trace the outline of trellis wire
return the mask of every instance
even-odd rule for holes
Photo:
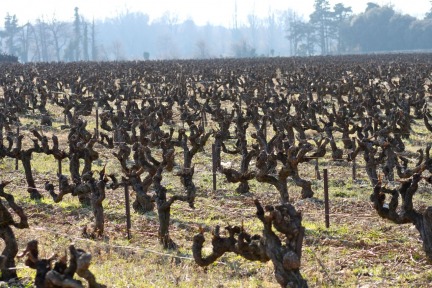
[[[328,180],[327,169],[324,169],[324,185],[325,211],[326,227],[329,228],[328,186]],[[125,186],[126,223],[127,229],[127,236],[130,241],[131,235],[130,231],[131,225],[130,219],[129,194],[128,188],[129,187]],[[212,168],[213,180],[213,191],[216,191],[216,177],[218,168],[216,161],[217,148],[214,143],[212,146],[212,162],[213,170]],[[326,159],[323,157],[307,157],[307,158],[316,160],[315,163],[316,178],[319,180],[321,179],[319,172],[319,159]],[[355,159],[353,159],[352,170],[352,179],[356,181],[356,168],[366,168],[366,166],[358,166]],[[349,140],[355,143],[356,138],[342,138],[332,137],[333,140]],[[98,109],[96,109],[96,135],[100,134],[99,133],[98,128]],[[58,164],[58,173],[61,174],[62,172],[61,162],[59,159]],[[25,126],[16,125],[17,131],[17,137],[20,133],[20,128]],[[18,170],[18,157],[15,160],[15,170]],[[16,187],[31,189],[38,189],[33,187],[13,186]],[[330,162],[328,162],[326,166],[338,166],[340,165],[335,165]],[[318,137],[311,137],[304,140],[314,140]],[[208,170],[201,170],[197,169],[196,172],[208,172]],[[114,144],[126,144],[128,143],[122,142],[114,142]],[[45,125],[38,125],[41,129],[44,127],[50,127]],[[265,132],[267,132],[267,126],[264,122]],[[391,133],[394,134],[409,134],[407,133]],[[201,125],[205,125],[204,119]],[[317,134],[322,137],[326,137],[321,134]],[[267,138],[267,133],[265,133],[265,137]],[[339,160],[345,161],[343,158]],[[327,160],[332,161],[331,158]],[[377,180],[376,178],[371,180]],[[185,121],[180,121],[183,123]]]
[[[79,237],[73,237],[69,234],[66,234],[52,229],[48,229],[43,227],[35,226],[37,227],[32,227],[31,229],[43,231],[60,235],[71,240],[78,241],[82,241],[94,244],[99,247],[102,246],[125,249],[127,250],[142,251],[168,257],[189,260],[194,262],[194,258],[188,257],[169,254],[145,248],[133,246],[130,246],[116,245],[85,238]],[[226,265],[228,264],[218,261],[214,263]]]

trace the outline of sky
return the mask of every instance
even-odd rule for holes
[[[20,25],[29,21],[33,22],[38,18],[42,18],[48,21],[54,18],[58,20],[73,21],[74,8],[78,6],[80,15],[89,20],[102,20],[129,12],[142,12],[150,16],[151,21],[158,20],[166,11],[170,11],[170,15],[177,15],[179,22],[190,18],[198,25],[212,24],[232,27],[234,22],[235,1],[237,4],[237,17],[239,25],[246,24],[247,14],[254,14],[262,18],[276,11],[285,11],[290,9],[307,19],[313,10],[313,0],[196,0],[70,0],[0,0],[0,26],[3,26],[3,20],[7,13],[17,16]],[[342,3],[346,6],[351,6],[355,14],[364,11],[368,2],[373,2],[380,5],[391,4],[396,11],[408,14],[420,18],[431,8],[430,0],[333,0],[329,0],[331,6],[337,3]]]

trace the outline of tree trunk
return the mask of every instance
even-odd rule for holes
[[[194,209],[194,202],[196,191],[196,187],[193,182],[194,168],[185,168],[178,174],[181,178],[181,182],[185,188],[186,190],[188,202],[190,207]]]
[[[170,237],[169,235],[170,215],[170,205],[166,205],[169,203],[163,203],[165,204],[158,208],[159,225],[158,232],[159,241],[162,245],[164,249],[175,249],[177,246]]]
[[[155,205],[154,204],[152,200],[152,197],[147,194],[148,189],[151,184],[151,175],[150,175],[141,183],[132,183],[132,187],[133,189],[136,193],[136,198],[134,202],[133,203],[133,207],[135,211],[141,213],[145,213],[153,211]]]
[[[432,207],[428,207],[424,213],[423,215],[419,215],[414,223],[416,227],[420,233],[421,238],[423,242],[423,248],[425,252],[428,259],[432,262]]]
[[[32,175],[31,162],[31,155],[25,154],[23,155],[22,155],[20,159],[22,163],[25,173],[26,180],[28,185],[28,189],[27,190],[30,194],[31,199],[40,199],[43,197],[42,196],[36,188],[34,179]]]
[[[235,191],[240,194],[244,194],[249,193],[250,188],[247,180],[241,179],[240,182],[239,186],[237,187]]]
[[[278,179],[278,183],[275,186],[277,189],[280,195],[281,201],[282,204],[290,202],[289,201],[289,195],[288,191],[287,178],[282,178],[284,179]]]
[[[1,280],[6,281],[17,277],[16,270],[8,268],[15,268],[15,259],[14,259],[18,252],[18,247],[17,242],[12,229],[8,226],[4,226],[0,228],[0,236],[5,242],[5,247],[1,255],[6,258],[4,266],[1,270]]]
[[[293,179],[296,185],[302,188],[301,193],[302,200],[303,199],[309,198],[313,197],[314,193],[311,188],[311,182],[300,178],[298,174],[294,175],[293,175],[292,179]]]

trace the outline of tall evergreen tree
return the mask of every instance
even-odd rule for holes
[[[321,54],[324,55],[328,54],[329,50],[329,28],[331,21],[331,16],[330,5],[328,0],[315,0],[314,7],[314,12],[310,16],[310,22],[316,26],[318,33],[319,45],[321,49]]]
[[[81,18],[79,14],[79,8],[75,6],[74,12],[75,10],[74,17],[74,24],[73,22],[74,30],[74,37],[73,41],[74,41],[73,45],[74,55],[75,61],[79,61],[81,56],[81,50],[80,52],[81,42]]]
[[[11,15],[7,13],[4,24],[5,30],[3,34],[5,36],[6,42],[6,46],[7,52],[11,55],[18,55],[19,53],[18,48],[16,45],[16,37],[19,31],[18,22],[16,15]]]
[[[425,19],[432,19],[432,1],[430,1],[431,5],[431,6],[429,10],[425,15]]]
[[[341,36],[341,32],[343,28],[343,25],[346,25],[347,20],[348,20],[352,13],[352,9],[353,8],[344,6],[342,3],[338,3],[334,6],[332,15],[333,21],[333,26],[337,42],[337,52],[340,53],[344,52],[346,46]]]
[[[88,61],[89,59],[89,55],[88,38],[88,26],[87,22],[83,21],[83,56],[85,61]]]
[[[91,29],[91,55],[92,61],[96,61],[97,59],[96,41],[96,38],[95,23],[93,18]]]

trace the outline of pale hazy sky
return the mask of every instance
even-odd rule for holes
[[[87,20],[95,19],[100,20],[121,14],[127,11],[133,12],[138,11],[148,14],[152,20],[159,18],[167,11],[178,16],[180,21],[191,18],[199,25],[205,25],[206,23],[223,25],[229,27],[233,25],[235,1],[231,0],[0,0],[0,24],[2,28],[6,13],[17,16],[20,25],[42,17],[46,20],[52,19],[54,15],[57,20],[73,21],[74,7],[79,7],[80,14]],[[238,22],[242,24],[246,23],[246,15],[253,13],[261,18],[269,15],[269,11],[282,11],[291,9],[297,12],[300,16],[307,17],[313,10],[314,0],[237,0]],[[381,5],[392,4],[397,11],[409,14],[416,17],[422,18],[430,8],[430,0],[329,0],[331,6],[337,3],[342,3],[346,6],[351,6],[355,14],[364,11],[367,2],[373,2]]]

